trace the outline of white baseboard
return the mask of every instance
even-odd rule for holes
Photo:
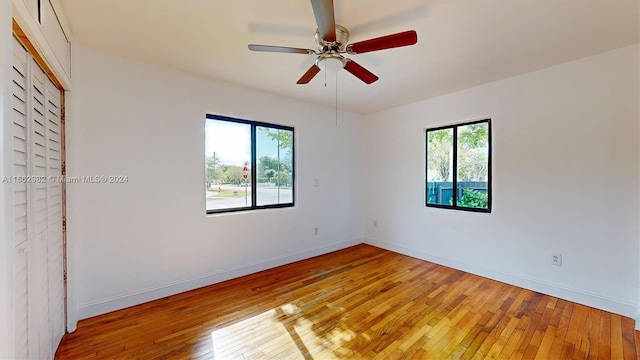
[[[181,281],[166,284],[129,293],[82,304],[77,307],[76,314],[79,320],[106,313],[191,290],[239,277],[320,255],[363,243],[362,238],[355,238],[329,244],[299,252],[286,255],[229,269],[223,270]]]
[[[442,265],[488,278],[548,295],[567,300],[636,319],[636,329],[639,329],[640,317],[637,313],[636,304],[581,290],[532,278],[529,278],[480,265],[467,263],[440,257],[417,250],[408,248],[394,244],[365,238],[363,243],[395,252]]]

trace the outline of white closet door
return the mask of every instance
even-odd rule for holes
[[[15,354],[17,359],[25,359],[29,357],[29,334],[28,285],[28,263],[27,259],[28,239],[27,211],[28,197],[26,182],[20,183],[14,181],[13,186],[14,242],[16,251],[14,260],[15,284],[14,288],[15,324]],[[26,176],[28,172],[28,162],[27,99],[27,82],[28,56],[27,51],[14,39],[13,58],[12,90],[13,94],[12,103],[13,110],[12,114],[13,128],[13,164],[12,175],[16,177]]]
[[[61,93],[18,41],[14,39],[13,84],[13,167],[12,171],[15,260],[14,264],[15,278],[15,351],[17,359],[52,359],[65,331],[62,223],[62,183],[55,180],[62,172],[61,141]]]
[[[33,330],[30,334],[31,339],[38,342],[31,344],[31,352],[38,358],[47,359],[52,358],[50,346],[50,325],[48,301],[49,294],[48,287],[49,283],[48,274],[48,227],[47,182],[38,180],[46,176],[46,160],[47,156],[46,145],[46,91],[45,86],[47,79],[46,75],[32,58],[31,63],[31,104],[30,141],[31,145],[29,157],[32,180],[30,184],[31,200],[31,208],[28,215],[33,215],[31,225],[34,230],[30,245],[29,260],[30,294],[29,299]]]
[[[58,181],[51,181],[52,178],[59,178],[62,172],[61,139],[61,96],[60,91],[51,80],[47,78],[46,89],[47,160],[47,181],[48,229],[48,268],[49,290],[50,342],[50,347],[54,352],[63,337],[65,328],[64,309],[64,285],[63,262],[62,215],[62,183]]]

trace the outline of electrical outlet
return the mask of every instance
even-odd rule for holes
[[[318,235],[318,227],[315,227],[314,230],[314,235]]]
[[[377,220],[373,220],[373,227],[376,228],[378,227],[378,222]]]
[[[551,257],[551,264],[554,265],[558,266],[562,266],[562,255],[560,254],[552,254]]]

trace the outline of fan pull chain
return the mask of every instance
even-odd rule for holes
[[[335,77],[335,120],[336,128],[338,125],[338,72],[336,72],[335,75],[336,79]]]
[[[324,69],[324,86],[326,89],[327,85],[327,76],[326,61],[323,61]]]

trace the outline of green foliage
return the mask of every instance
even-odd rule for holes
[[[265,171],[264,174],[265,177],[270,180],[276,176],[277,172],[275,169],[269,169]]]
[[[207,156],[205,163],[205,171],[206,181],[210,181],[214,183],[219,183],[223,178],[224,166],[215,152],[214,152],[212,156]]]
[[[458,133],[458,181],[486,181],[488,172],[488,126],[484,123],[467,125],[459,128]]]
[[[245,192],[244,188],[225,188],[223,187],[219,192],[217,186],[214,190],[216,193],[215,198],[227,198],[244,197],[248,194]]]
[[[463,188],[463,196],[457,201],[459,206],[475,208],[488,208],[488,199],[487,194],[481,192],[470,188]]]
[[[244,180],[243,178],[243,174],[242,167],[234,165],[230,165],[225,167],[224,174],[224,178],[226,182],[228,182],[236,184],[242,184],[240,183]]]
[[[278,175],[278,185],[281,186],[291,186],[291,182],[292,178],[291,173],[288,171],[280,171],[280,173]]]
[[[290,186],[292,181],[292,164],[293,142],[293,131],[288,130],[284,130],[266,127],[258,127],[258,131],[277,142],[279,149],[284,150],[279,152],[280,158],[267,156],[263,156],[258,159],[257,170],[257,181],[260,183],[268,182],[273,183],[279,186]]]
[[[235,165],[224,165],[222,162],[215,152],[214,152],[212,156],[207,156],[205,160],[205,180],[211,184],[230,183],[236,184],[238,185],[244,182],[242,167]],[[244,166],[248,166],[248,160]],[[250,169],[249,176],[250,176]]]
[[[463,126],[459,128],[458,135],[458,143],[460,149],[474,149],[486,147],[488,143],[488,127],[486,123],[480,123]]]
[[[427,149],[428,165],[428,169],[436,172],[438,178],[432,180],[437,181],[448,181],[450,174],[451,160],[453,142],[452,131],[449,129],[442,129],[444,130],[430,131],[427,133],[428,151]]]
[[[291,170],[289,163],[286,161],[279,161],[278,159],[267,156],[263,156],[259,158],[258,165],[258,182],[269,182],[278,184],[284,186],[289,186],[291,182]]]
[[[289,169],[286,163],[277,159],[273,157],[263,156],[258,159],[258,174],[263,175],[268,170],[274,170],[278,171],[284,169]]]
[[[486,181],[488,173],[488,161],[489,143],[488,127],[486,123],[479,123],[467,125],[457,127],[457,181]],[[453,128],[434,130],[427,132],[427,147],[428,171],[429,181],[453,181],[450,179],[453,168]]]
[[[292,148],[293,142],[293,132],[288,130],[283,130],[264,127],[258,127],[258,131],[262,132],[266,135],[272,138],[272,140],[278,141],[279,147],[282,149],[288,149]]]

